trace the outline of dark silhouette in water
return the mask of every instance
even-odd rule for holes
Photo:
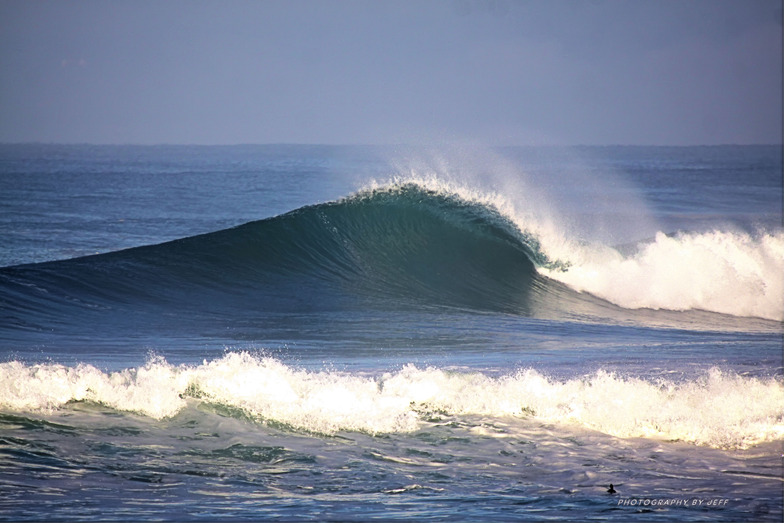
[[[616,492],[616,491],[613,486],[613,484],[610,484],[608,489],[607,490],[608,493],[611,494],[615,494]]]

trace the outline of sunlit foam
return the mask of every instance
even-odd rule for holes
[[[253,419],[273,421],[300,430],[329,434],[341,431],[358,431],[376,434],[414,431],[425,427],[433,411],[449,416],[479,415],[507,419],[528,419],[560,426],[577,426],[619,437],[653,437],[724,448],[740,448],[784,437],[784,385],[779,380],[744,377],[714,369],[694,381],[676,382],[662,380],[652,381],[599,371],[593,375],[558,381],[529,368],[498,378],[475,372],[453,372],[435,368],[419,368],[412,365],[375,377],[328,371],[311,371],[290,367],[275,359],[240,352],[198,365],[172,365],[157,357],[142,367],[107,373],[87,364],[71,367],[55,364],[26,365],[17,361],[0,364],[0,408],[7,411],[44,411],[61,408],[72,401],[93,401],[121,411],[132,411],[157,419],[178,415],[193,400],[237,408]]]
[[[576,250],[570,258],[571,266],[565,271],[540,270],[546,275],[567,284],[575,290],[587,292],[626,308],[643,308],[681,310],[698,309],[740,316],[751,316],[784,321],[784,233],[763,233],[757,237],[744,233],[714,231],[700,234],[682,234],[672,237],[659,233],[653,242],[640,245],[638,252],[627,257],[610,248],[584,247]]]

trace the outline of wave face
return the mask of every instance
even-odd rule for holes
[[[784,386],[774,379],[751,378],[712,369],[693,381],[679,383],[617,376],[603,371],[588,376],[559,381],[529,369],[495,378],[476,372],[458,372],[407,365],[399,370],[374,377],[331,371],[314,372],[290,367],[275,359],[238,352],[198,365],[171,365],[161,358],[152,358],[145,366],[108,373],[86,364],[71,367],[50,363],[29,366],[17,361],[0,364],[0,407],[4,410],[36,412],[67,407],[72,402],[93,402],[121,411],[135,412],[158,419],[174,416],[196,402],[217,406],[238,416],[262,422],[272,422],[308,432],[331,434],[341,431],[356,431],[374,434],[417,431],[430,421],[450,416],[481,416],[530,419],[539,422],[577,426],[619,437],[645,437],[677,440],[720,448],[741,448],[784,437],[784,421],[780,407],[784,401]]]
[[[529,313],[529,296],[547,282],[537,273],[536,266],[549,264],[534,238],[525,235],[494,208],[410,184],[360,192],[340,201],[304,207],[286,214],[221,231],[165,243],[76,259],[6,268],[0,274],[7,324],[55,320],[59,309],[65,317],[76,309],[89,313],[148,308],[193,314],[205,313],[230,315],[242,311],[269,312],[304,312],[346,310],[368,307],[396,307],[399,303]]]
[[[758,237],[726,233],[686,234],[674,237],[659,234],[652,243],[642,244],[629,256],[614,249],[564,240],[565,235],[524,212],[499,195],[478,193],[432,180],[408,180],[372,187],[338,201],[304,207],[289,213],[229,229],[160,244],[69,260],[6,268],[0,270],[0,313],[6,326],[34,330],[71,322],[76,314],[86,314],[90,318],[113,313],[121,324],[129,313],[149,316],[137,320],[155,324],[162,315],[199,323],[207,317],[235,318],[262,313],[304,313],[416,307],[441,307],[559,317],[619,317],[619,307],[630,309],[704,310],[739,316],[753,316],[776,320],[784,318],[784,237],[781,233]]]

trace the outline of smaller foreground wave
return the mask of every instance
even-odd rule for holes
[[[12,412],[46,412],[67,407],[70,402],[94,402],[121,411],[135,412],[156,419],[175,416],[196,401],[223,406],[257,421],[269,421],[312,433],[333,434],[340,431],[356,431],[374,434],[418,431],[433,415],[509,417],[526,418],[545,423],[578,426],[622,438],[641,437],[683,441],[719,448],[743,448],[784,437],[784,384],[775,379],[745,377],[712,369],[696,380],[678,383],[665,380],[648,381],[601,371],[586,377],[558,381],[529,368],[497,378],[474,372],[457,372],[406,365],[402,369],[375,377],[331,371],[314,372],[290,367],[275,359],[238,352],[198,365],[172,365],[161,358],[153,358],[143,367],[108,373],[86,364],[70,367],[53,363],[30,365],[15,361],[0,364],[0,409]]]

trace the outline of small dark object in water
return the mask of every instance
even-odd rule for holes
[[[616,492],[616,491],[613,486],[613,484],[610,484],[608,489],[607,490],[608,493],[611,494],[615,494]]]

